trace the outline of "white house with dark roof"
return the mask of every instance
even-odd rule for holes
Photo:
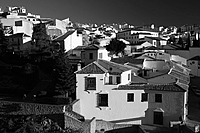
[[[141,40],[146,41],[152,44],[153,44],[153,46],[157,47],[158,46],[167,45],[167,40],[164,39],[160,37],[144,36],[146,37],[142,38],[141,39]]]
[[[96,117],[96,119],[101,119],[112,122],[117,123],[147,124],[160,126],[169,127],[171,121],[179,121],[180,117],[184,118],[187,113],[186,102],[187,104],[186,95],[187,91],[178,85],[174,83],[162,84],[151,84],[146,80],[138,76],[138,70],[127,64],[123,65],[103,60],[98,60],[91,63],[80,70],[76,72],[76,77],[77,83],[76,94],[78,101],[77,103],[73,105],[73,110],[78,113],[82,115],[87,119],[91,119],[92,117]]]
[[[61,49],[61,50],[66,52],[73,49],[78,46],[82,46],[83,45],[82,40],[82,35],[77,33],[77,30],[72,30],[70,31],[69,31],[62,35],[57,37],[58,38],[53,39],[52,41],[54,45],[55,46],[59,49]]]
[[[106,49],[105,47],[95,44],[91,44],[91,45],[86,46],[82,49],[84,50],[81,50],[81,57],[82,63],[83,61],[85,65],[87,65],[94,61],[97,61],[95,60],[101,59],[109,61],[111,60],[111,57],[108,56],[108,52],[109,53]]]
[[[146,37],[146,36],[153,37],[158,37],[158,32],[152,31],[148,31],[137,29],[127,29],[129,30],[125,30],[117,33],[117,39],[124,39],[128,41],[133,44],[140,42],[140,39]]]

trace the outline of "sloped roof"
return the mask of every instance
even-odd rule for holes
[[[87,46],[78,46],[73,49],[74,50],[82,50]]]
[[[75,30],[71,30],[73,31],[69,31],[62,35],[54,39],[53,41],[62,41],[75,32]]]
[[[102,74],[108,72],[112,74],[119,74],[125,71],[127,71],[133,69],[132,67],[123,65],[121,64],[116,63],[104,60],[102,60],[98,59],[98,60],[91,63],[80,70],[74,73],[79,74]]]
[[[147,47],[143,50],[162,50],[160,48],[153,46],[148,46],[150,47]]]
[[[161,91],[165,91],[180,92],[184,92],[186,91],[179,86],[175,84],[147,84],[143,83],[145,84],[141,84],[127,85],[121,85],[117,88],[112,89],[115,90],[146,90]]]
[[[92,45],[89,45],[83,48],[85,50],[93,50],[104,49],[106,48],[96,44],[90,44]]]
[[[137,59],[129,56],[125,56],[125,57],[116,58],[112,58],[111,61],[117,63],[124,64],[130,62],[128,63],[137,64],[143,64],[144,59]]]
[[[159,37],[147,37],[147,36],[144,38],[148,38],[153,40],[162,41],[166,41],[166,40]]]
[[[195,56],[189,59],[187,60],[195,60],[200,61],[200,56]]]
[[[100,66],[99,65],[96,61],[94,62],[93,62],[89,64],[80,70],[74,73],[79,74],[102,74],[106,72],[106,70]]]
[[[131,70],[133,68],[129,66],[127,66],[113,62],[105,60],[99,60],[101,59],[97,60],[98,64],[100,65],[108,71],[111,72],[121,73],[125,71]],[[115,71],[114,69],[110,70],[112,69],[110,68],[115,68]]]
[[[15,33],[17,34],[13,34],[7,37],[22,37],[22,36],[26,37],[30,37],[30,36],[24,33]]]

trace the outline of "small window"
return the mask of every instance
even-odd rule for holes
[[[121,83],[121,78],[120,77],[116,77],[116,81],[118,85],[119,84]]]
[[[143,102],[148,101],[148,93],[142,93],[141,98],[141,102]]]
[[[91,59],[92,61],[93,57],[93,53],[89,53],[89,59]]]
[[[102,59],[103,57],[103,53],[99,53],[99,59]]]
[[[22,26],[22,21],[15,21],[15,26]]]
[[[110,77],[109,75],[109,84],[113,84],[113,81],[111,80],[113,80],[111,75]]]
[[[130,80],[130,74],[128,74],[128,80]]]
[[[90,78],[86,78],[85,81],[85,89],[88,90],[96,90],[96,78],[94,77],[88,77]]]
[[[97,94],[97,106],[106,107],[108,107],[108,94]]]
[[[161,103],[162,101],[162,94],[155,94],[155,102],[157,102]]]
[[[127,96],[127,102],[134,102],[134,93],[128,93]]]

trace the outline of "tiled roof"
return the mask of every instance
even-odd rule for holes
[[[29,36],[24,33],[15,33],[17,34],[13,34],[7,37],[23,37],[21,36],[27,37],[31,37]]]
[[[147,47],[143,50],[162,50],[160,48],[153,46],[149,46],[151,47]]]
[[[116,63],[110,61],[102,60],[98,59],[98,60],[93,62],[86,66],[82,69],[81,70],[76,72],[76,74],[102,74],[108,72],[111,74],[119,74],[125,71],[127,71],[133,69],[131,66],[124,65]]]
[[[54,41],[62,41],[75,32],[74,29],[73,31],[69,31],[65,33],[65,34],[58,37],[53,40]]]
[[[117,88],[112,89],[115,90],[146,90],[161,91],[169,91],[178,92],[182,92],[186,91],[179,86],[175,84],[135,84],[133,85],[121,85]]]
[[[96,44],[90,44],[92,45],[89,45],[85,47],[84,46],[84,50],[94,50],[102,49],[106,48]]]
[[[101,59],[97,60],[97,63],[107,70],[107,71],[112,73],[112,72],[116,73],[114,72],[118,73],[121,73],[125,71],[131,70],[133,68],[131,66],[127,66],[113,62],[104,60],[99,60]],[[111,69],[112,67],[112,71]]]
[[[74,73],[79,74],[102,74],[106,72],[106,70],[99,66],[96,61],[94,62],[93,62],[89,64],[80,70]]]
[[[147,38],[154,40],[161,41],[163,40],[164,41],[166,41],[166,40],[159,37],[144,37]]]
[[[130,62],[128,63],[137,64],[143,64],[143,61],[145,60],[141,59],[136,59],[132,57],[128,56],[124,57],[118,58],[112,58],[111,61],[117,63],[124,64]]]
[[[200,61],[200,56],[195,56],[189,59],[187,60],[195,60]]]
[[[78,46],[73,49],[74,50],[82,50],[87,46]]]

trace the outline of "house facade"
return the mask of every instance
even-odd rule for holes
[[[150,43],[154,45],[153,46],[157,47],[165,45],[167,45],[167,40],[163,39],[159,37],[156,37],[146,36],[141,40],[146,41]]]
[[[83,42],[82,44],[82,35],[77,33],[77,30],[73,30],[69,31],[62,35],[52,40],[52,42],[54,45],[55,46],[62,51],[68,52],[68,51],[73,49],[78,46],[82,46]]]
[[[117,123],[145,124],[156,125],[169,127],[171,121],[179,121],[180,117],[183,117],[187,112],[185,107],[186,103],[185,97],[186,92],[183,88],[178,85],[173,83],[163,84],[152,84],[143,82],[131,82],[135,79],[133,76],[138,74],[132,71],[132,67],[102,60],[98,60],[93,62],[82,69],[76,72],[77,87],[76,91],[79,104],[75,105],[74,106],[73,110],[82,115],[87,119],[90,119],[95,116],[97,119],[101,119],[112,122]]]
[[[4,29],[5,35],[10,35],[18,33],[25,33],[27,35],[32,37],[33,29],[33,23],[28,21],[29,20],[17,18],[4,18],[0,20],[2,24]]]
[[[117,39],[124,39],[128,41],[133,44],[140,42],[140,39],[146,37],[146,36],[153,37],[158,37],[158,32],[150,31],[137,30],[133,29],[129,29],[127,30],[123,30],[125,31],[118,32],[116,36],[117,36]]]
[[[87,65],[94,61],[98,60],[99,59],[107,60],[110,61],[111,59],[112,58],[108,56],[108,52],[109,53],[106,49],[107,48],[94,44],[90,45],[89,45],[85,47],[84,47],[81,53],[81,58],[85,65]]]

